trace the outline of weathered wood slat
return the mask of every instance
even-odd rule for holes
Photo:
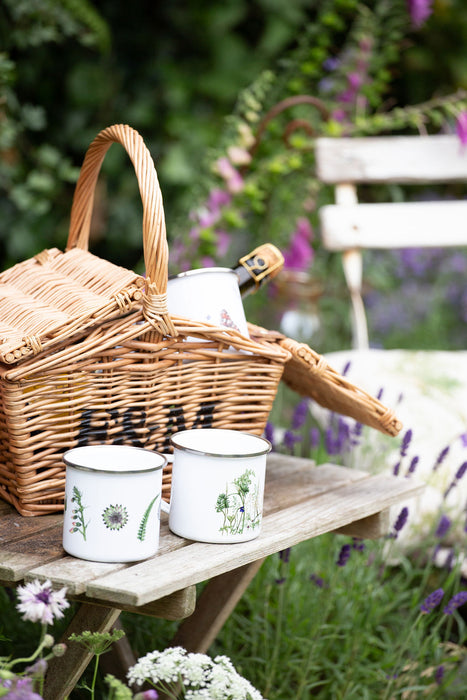
[[[41,531],[36,532],[20,540],[16,540],[0,547],[0,579],[13,582],[21,581],[34,566],[40,566],[52,561],[61,560],[64,553],[62,545],[62,527],[61,520],[55,520],[56,524]]]
[[[342,138],[319,138],[316,143],[317,172],[320,179],[327,183],[352,182],[443,182],[467,179],[467,152],[462,148],[456,135],[424,136]]]
[[[323,206],[320,211],[323,243],[328,250],[338,251],[354,248],[379,249],[412,247],[455,246],[465,245],[466,237],[467,201],[426,201],[420,202],[358,204],[354,206],[330,205]]]
[[[126,604],[119,605],[119,609],[126,612],[141,614],[146,616],[168,620],[182,620],[192,615],[195,609],[196,603],[196,586],[193,585],[177,591],[169,595],[141,606],[125,605]],[[83,596],[71,597],[79,601],[104,606],[108,605],[104,601]]]
[[[69,596],[79,596],[85,592],[87,583],[92,580],[116,571],[131,567],[132,563],[105,563],[88,561],[68,556],[42,564],[31,568],[25,577],[26,581],[37,579],[44,581],[48,579],[58,586],[66,586]],[[158,553],[159,557],[169,551],[185,546],[186,542],[169,531],[167,522],[162,522],[161,527],[160,545]]]
[[[163,565],[158,556],[136,565],[129,570],[120,571],[90,582],[86,590],[87,595],[118,604],[142,605],[191,584],[195,584],[276,552],[305,540],[336,529],[385,509],[401,500],[417,495],[424,487],[410,481],[377,475],[348,484],[330,492],[316,496],[311,502],[306,501],[264,517],[261,535],[253,541],[231,545],[217,545],[194,542],[180,550],[171,552],[164,556]],[[233,556],[236,560],[233,568]]]

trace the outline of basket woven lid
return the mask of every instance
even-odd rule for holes
[[[33,258],[17,264],[0,274],[0,361],[11,365],[58,344],[98,323],[121,316],[141,304],[144,278],[131,271],[104,260],[81,248],[73,248],[64,253],[57,249],[44,250]]]

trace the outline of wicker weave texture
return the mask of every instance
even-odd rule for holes
[[[118,125],[102,131],[88,149],[73,199],[69,239],[66,252],[47,251],[1,274],[0,295],[4,301],[10,295],[7,307],[0,315],[0,329],[5,329],[5,346],[14,356],[11,365],[5,356],[1,373],[2,410],[0,424],[1,438],[0,495],[24,515],[36,515],[61,511],[64,506],[65,470],[62,459],[63,452],[73,446],[102,443],[127,444],[167,451],[171,432],[185,428],[212,426],[261,433],[266,423],[289,352],[274,342],[250,340],[236,331],[169,316],[167,306],[168,252],[161,195],[154,164],[140,136],[128,126]],[[112,142],[123,144],[133,162],[143,204],[143,242],[146,276],[141,289],[142,278],[96,257],[87,251],[95,185],[103,157]],[[163,496],[169,497],[171,474],[169,466],[164,474]],[[35,340],[26,345],[25,334],[35,335]],[[24,295],[26,311],[17,303]],[[28,351],[17,350],[21,341]]]

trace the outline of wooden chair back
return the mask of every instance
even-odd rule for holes
[[[369,347],[367,320],[362,297],[362,249],[389,249],[421,247],[467,246],[467,200],[451,200],[363,203],[359,201],[357,185],[390,183],[426,185],[467,181],[467,152],[456,135],[437,135],[433,136],[401,136],[350,138],[319,138],[316,144],[317,174],[321,181],[335,186],[335,204],[323,206],[320,211],[322,241],[325,249],[341,252],[345,277],[352,304],[353,347],[360,349]]]

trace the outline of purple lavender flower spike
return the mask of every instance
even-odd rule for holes
[[[318,447],[320,443],[320,432],[318,428],[314,427],[312,428],[311,428],[309,433],[310,445],[311,448],[314,449]]]
[[[437,470],[442,463],[446,457],[448,453],[450,448],[448,444],[442,451],[441,451],[433,467],[433,471],[437,471]]]
[[[284,434],[284,436],[283,441],[286,448],[292,451],[294,449],[295,443],[302,441],[302,437],[293,433],[291,430],[286,430]]]
[[[413,474],[419,461],[419,457],[415,455],[412,459],[406,474],[406,477],[410,476],[409,475]]]
[[[441,601],[444,596],[444,589],[440,588],[434,591],[429,595],[427,597],[420,606],[420,611],[425,614],[429,613],[440,604]]]
[[[291,546],[279,552],[279,559],[285,563],[288,563],[290,559]]]
[[[346,544],[344,545],[343,545],[339,553],[337,561],[337,566],[344,567],[347,563],[350,557],[351,551],[351,546],[350,544]]]
[[[444,667],[445,666],[441,665],[436,669],[435,674],[435,681],[437,685],[441,685],[444,675]]]
[[[322,588],[324,587],[324,582],[323,578],[315,574],[311,574],[309,578],[310,578],[310,581],[314,582],[317,587]]]
[[[408,429],[404,435],[402,441],[400,451],[400,455],[401,457],[405,457],[407,453],[408,448],[412,439],[412,434],[413,434],[411,429]]]
[[[351,366],[351,361],[348,361],[345,365],[342,371],[342,376],[346,376]]]
[[[275,444],[274,437],[274,427],[272,423],[268,422],[267,421],[264,431],[264,436],[272,445],[274,449]]]
[[[406,523],[408,519],[409,511],[405,505],[401,510],[398,516],[394,525],[394,530],[393,537],[397,537],[398,533],[402,530]]]
[[[462,463],[462,464],[457,471],[455,475],[455,478],[458,482],[464,476],[467,471],[467,461]]]
[[[396,476],[398,475],[400,470],[401,463],[400,461],[396,463],[393,468],[393,475]]]
[[[442,514],[437,526],[435,533],[435,538],[442,539],[446,535],[449,530],[451,526],[451,521],[447,515]]]
[[[297,404],[293,413],[291,425],[292,425],[292,429],[297,430],[301,428],[304,424],[306,420],[308,413],[308,409],[309,401],[305,398]]]
[[[453,596],[443,610],[446,615],[452,615],[456,609],[460,607],[467,602],[467,590],[459,592]]]

